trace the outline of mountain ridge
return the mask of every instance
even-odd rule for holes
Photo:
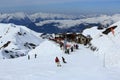
[[[108,15],[91,16],[87,16],[81,15],[80,17],[68,15],[60,14],[44,13],[37,13],[29,14],[21,12],[19,14],[19,12],[17,13],[11,13],[7,14],[7,13],[0,14],[0,22],[3,23],[12,23],[18,25],[22,25],[28,27],[28,28],[37,32],[51,33],[66,32],[64,31],[69,32],[80,32],[87,28],[97,26],[95,25],[102,27],[107,27],[112,24],[120,20],[119,15],[120,17],[120,14]]]
[[[21,53],[22,54],[27,55],[28,52],[36,47],[36,46],[43,40],[37,37],[37,33],[33,31],[32,31],[24,26],[20,26],[12,24],[4,24],[0,23],[0,31],[1,29],[0,33],[0,37],[1,35],[0,40],[0,51],[1,51],[4,58],[12,58],[19,57]],[[1,55],[0,57],[2,57]]]

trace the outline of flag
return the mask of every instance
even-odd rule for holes
[[[113,35],[115,34],[114,30],[111,26],[111,31]]]

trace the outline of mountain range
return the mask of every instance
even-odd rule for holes
[[[1,13],[0,16],[0,23],[13,23],[17,25],[22,25],[28,27],[28,28],[37,32],[48,33],[58,33],[63,32],[61,33],[68,32],[82,32],[84,29],[89,28],[95,26],[97,26],[101,28],[102,27],[107,27],[115,22],[119,21],[120,19],[120,14],[108,15],[102,15],[88,16],[82,15],[78,17],[78,16],[67,15],[61,14],[44,13],[37,13],[29,14],[21,12],[16,12],[18,13]]]

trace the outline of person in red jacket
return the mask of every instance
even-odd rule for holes
[[[61,67],[60,61],[58,57],[55,58],[55,62],[57,65],[57,67]]]

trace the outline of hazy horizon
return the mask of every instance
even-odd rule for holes
[[[79,14],[77,15],[82,14],[103,14],[101,13],[107,14],[120,13],[120,7],[119,5],[120,1],[118,0],[50,0],[52,1],[48,0],[43,0],[45,1],[41,0],[14,0],[10,1],[4,0],[5,1],[0,0],[0,12],[8,12],[6,13],[13,12],[23,12],[32,13],[36,12],[51,13],[56,13],[69,14],[74,15]]]

